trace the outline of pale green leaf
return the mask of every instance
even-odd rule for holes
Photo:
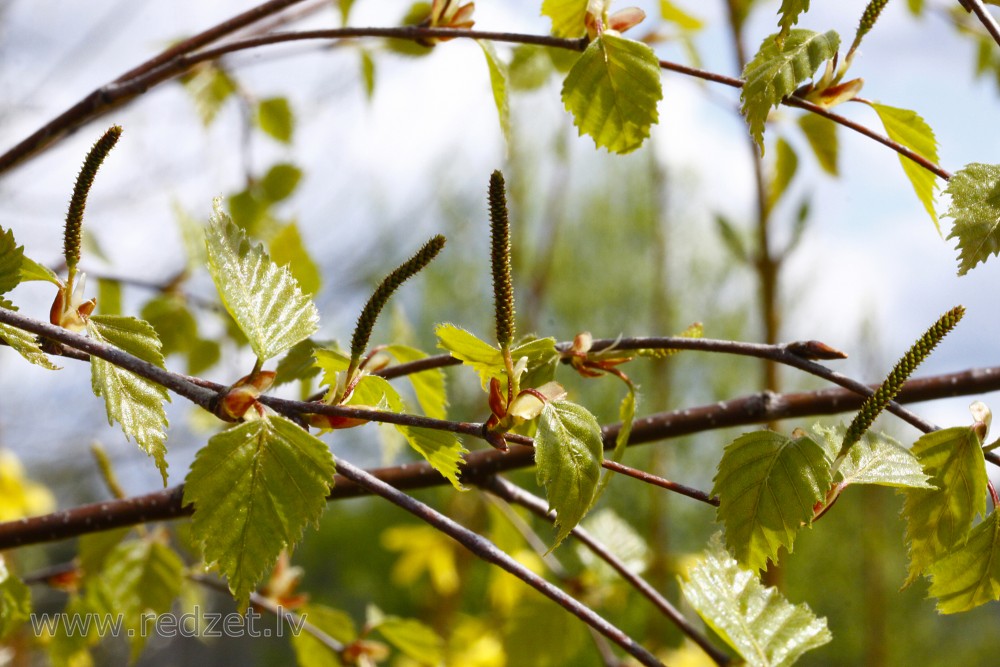
[[[294,128],[294,117],[288,101],[286,97],[276,97],[263,100],[257,105],[257,123],[263,131],[275,139],[286,144],[291,142]]]
[[[474,369],[480,377],[482,385],[486,389],[491,378],[496,377],[505,382],[506,375],[502,353],[499,349],[483,341],[470,332],[451,324],[440,324],[434,329],[439,341],[438,346]],[[529,340],[511,348],[511,355],[515,365],[522,358],[526,358],[529,375],[533,370],[551,365],[558,357],[553,337]]]
[[[51,269],[36,262],[26,256],[22,256],[21,271],[20,282],[37,281],[42,281],[49,282],[58,287],[62,287],[62,282]]]
[[[110,555],[131,531],[129,526],[110,530],[85,534],[79,540],[77,557],[85,579],[99,576]]]
[[[4,341],[15,351],[28,361],[49,370],[58,370],[61,368],[55,365],[42,350],[35,335],[4,323],[0,323],[0,340]],[[4,307],[1,298],[0,307]]]
[[[783,667],[792,665],[803,654],[829,642],[833,639],[824,618],[817,618],[806,604],[793,605],[775,588],[762,586],[755,570],[742,569],[724,548],[719,533],[711,539],[707,553],[689,572],[686,581],[681,581],[683,595],[708,625],[752,667]]]
[[[872,105],[882,121],[889,138],[922,156],[933,163],[938,163],[937,143],[934,133],[926,122],[914,111],[873,103]],[[940,235],[940,227],[935,208],[936,192],[938,188],[937,177],[933,173],[904,156],[898,155],[900,163],[918,198],[931,218]]]
[[[552,35],[565,38],[577,38],[583,36],[586,31],[585,22],[589,0],[542,0],[541,15],[549,17],[552,21]]]
[[[836,482],[843,487],[853,484],[865,484],[904,488],[933,488],[918,458],[897,441],[886,434],[867,430],[859,442],[852,446],[839,468]],[[844,439],[846,428],[843,424],[829,428],[816,424],[813,429],[826,449],[828,459],[832,461],[839,451]]]
[[[334,461],[327,445],[292,422],[280,416],[271,416],[244,423],[215,435],[197,455],[187,476],[184,489],[184,505],[194,504],[192,532],[200,538],[205,562],[216,565],[227,578],[230,588],[241,607],[245,607],[250,593],[286,547],[290,548],[298,542],[309,523],[316,525],[324,509],[335,471]]]
[[[369,101],[373,99],[375,88],[375,62],[368,50],[362,49],[359,51],[360,57],[361,70],[366,96]]]
[[[112,315],[122,315],[121,293],[122,295],[121,283],[119,280],[98,278],[98,292],[97,299],[98,309],[101,314]]]
[[[275,264],[260,245],[253,245],[221,208],[220,200],[216,199],[207,235],[207,246],[210,272],[226,308],[248,340],[258,358],[263,361],[272,358],[315,332],[318,327],[318,314],[312,301],[306,297],[289,271]]]
[[[424,371],[408,374],[407,378],[412,385],[418,402],[426,416],[438,419],[446,419],[447,413],[448,401],[447,397],[444,371],[440,368],[434,368]],[[393,344],[385,347],[383,351],[394,357],[398,363],[405,363],[417,361],[428,357],[425,353],[415,348],[399,344]]]
[[[780,31],[777,39],[779,42],[785,39],[792,27],[798,23],[799,15],[809,10],[809,4],[810,0],[783,0],[778,12],[780,16],[779,23]]]
[[[581,526],[608,549],[630,573],[640,575],[646,570],[650,562],[651,550],[644,537],[623,518],[609,508],[604,508],[589,515],[582,521]],[[602,582],[613,583],[620,580],[620,574],[605,561],[584,544],[578,543],[575,550],[582,564]]]
[[[322,385],[328,385],[332,388],[337,385],[337,374],[347,370],[350,365],[350,356],[338,350],[320,348],[313,351],[316,366],[324,373],[321,379]]]
[[[276,374],[272,387],[295,381],[310,379],[319,374],[320,370],[316,363],[314,355],[316,351],[320,349],[320,344],[311,339],[305,339],[292,347],[284,357],[279,361],[275,370]]]
[[[545,48],[526,44],[515,46],[508,69],[510,88],[514,90],[536,90],[546,83],[554,70],[552,59]]]
[[[402,425],[394,425],[411,447],[427,460],[430,465],[453,484],[456,489],[465,490],[459,480],[459,467],[467,450],[462,445],[457,435],[449,431]],[[405,405],[396,390],[382,377],[367,375],[359,381],[347,405],[366,406],[401,413],[405,412]]]
[[[19,579],[10,573],[2,555],[0,555],[0,639],[4,639],[28,618],[32,610],[31,594],[29,588]]]
[[[791,145],[784,138],[779,138],[776,144],[776,157],[773,176],[771,180],[768,195],[768,207],[774,207],[786,191],[794,177],[798,166],[798,157]]]
[[[1000,165],[976,163],[970,163],[952,176],[945,191],[951,198],[951,205],[945,217],[952,217],[956,221],[947,239],[958,238],[959,260],[959,275],[963,275],[980,263],[985,261],[992,255],[1000,254]]]
[[[763,568],[769,559],[776,560],[781,546],[791,552],[796,535],[802,526],[811,522],[815,504],[824,498],[831,485],[830,463],[822,447],[808,437],[791,438],[771,431],[756,431],[740,436],[726,447],[715,477],[712,494],[719,497],[718,519],[724,523],[727,544],[741,564],[755,570]]]
[[[319,291],[321,284],[321,274],[318,267],[309,252],[300,234],[297,224],[293,222],[281,228],[270,240],[269,248],[272,261],[279,266],[286,267],[299,286],[303,293],[309,296],[313,296]]]
[[[340,643],[347,645],[353,642],[357,637],[357,632],[353,619],[345,612],[317,604],[307,604],[298,610],[299,614],[312,625]],[[332,650],[307,632],[303,631],[293,635],[291,641],[296,656],[298,667],[338,667],[342,664]]]
[[[181,83],[193,99],[196,110],[204,126],[210,125],[218,113],[229,98],[237,89],[237,85],[225,70],[213,64],[206,63],[201,65],[192,73],[185,75],[180,78]]]
[[[444,641],[433,629],[414,619],[406,619],[393,616],[386,616],[373,628],[392,645],[402,653],[421,665],[435,665],[440,664],[444,657]]]
[[[635,416],[637,404],[637,396],[634,385],[628,385],[628,390],[626,395],[622,400],[619,407],[619,413],[620,427],[615,442],[615,446],[610,459],[617,463],[621,461],[627,447]],[[613,474],[610,470],[605,470],[595,494],[595,499],[602,494]]]
[[[481,40],[477,40],[484,53],[488,66],[493,97],[498,113],[500,125],[504,138],[508,143],[510,140],[510,115],[508,89],[509,85],[508,67],[498,56],[492,42]]]
[[[657,106],[662,97],[659,61],[649,45],[606,32],[590,43],[566,77],[562,90],[562,99],[565,107],[572,115],[581,135],[586,134],[592,138],[598,148],[603,147],[614,153],[627,153],[639,148],[650,134],[650,129],[658,120]]]
[[[24,260],[23,247],[16,244],[12,230],[4,230],[0,226],[0,294],[6,293],[18,285],[22,279],[22,268]]]
[[[674,24],[683,30],[692,32],[701,30],[705,26],[705,22],[701,19],[692,15],[678,6],[670,0],[660,0],[659,4],[661,17],[666,21]]]
[[[936,561],[965,541],[975,516],[986,514],[987,477],[981,444],[973,429],[968,427],[954,427],[925,434],[913,445],[912,452],[917,456],[935,489],[909,489],[905,491],[906,498],[903,513],[907,523],[906,538],[910,546],[910,560],[907,585],[913,582]]]
[[[930,566],[928,573],[932,580],[928,595],[937,599],[937,611],[943,614],[963,612],[986,603],[1000,599],[1000,515],[995,511],[970,532],[966,542]]]
[[[168,423],[163,403],[171,399],[163,386],[97,357],[91,357],[91,376],[93,393],[104,398],[109,423],[118,422],[127,438],[134,438],[138,446],[155,460],[165,487],[167,483],[166,430]],[[155,331],[148,323],[132,317],[102,315],[89,318],[86,331],[93,340],[111,345],[162,368],[164,364],[160,343]]]
[[[555,509],[557,536],[550,550],[556,548],[585,515],[593,503],[599,479],[603,457],[603,444],[600,426],[595,417],[581,406],[565,401],[552,401],[545,404],[540,415],[534,440],[537,480],[545,489],[550,509]]]
[[[774,35],[766,37],[757,53],[744,69],[743,76],[744,84],[741,94],[741,111],[747,121],[752,136],[763,154],[764,147],[763,140],[764,127],[769,112],[802,83],[811,77],[820,64],[834,56],[839,46],[839,37],[836,32],[818,33],[802,29],[795,29],[790,31],[783,44],[779,46]]]
[[[824,171],[832,176],[839,176],[838,164],[839,146],[837,131],[837,124],[815,113],[807,113],[799,117],[798,124],[814,153],[820,166]]]
[[[279,163],[271,166],[258,183],[261,195],[269,202],[277,202],[286,199],[294,192],[302,178],[302,170],[290,163]]]
[[[428,525],[420,524],[392,525],[382,533],[380,540],[385,549],[398,554],[392,569],[391,578],[393,583],[402,589],[410,588],[423,579],[428,579],[434,592],[439,595],[446,598],[455,594],[459,589],[462,583],[456,559],[456,547],[455,542],[438,530]]]
[[[141,652],[148,635],[142,628],[148,629],[150,621],[144,619],[144,615],[150,613],[157,615],[168,612],[179,594],[184,575],[184,565],[179,555],[168,546],[154,539],[137,539],[118,544],[108,556],[98,584],[105,599],[113,601],[112,613],[121,614],[125,627],[133,632],[127,632],[130,645],[130,658],[134,662]]]

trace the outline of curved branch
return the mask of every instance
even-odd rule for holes
[[[89,122],[135,99],[157,85],[181,75],[199,63],[217,59],[239,51],[295,41],[348,39],[363,37],[380,37],[411,40],[466,38],[535,45],[581,51],[586,47],[586,39],[565,39],[541,35],[412,26],[346,28],[273,33],[231,42],[212,49],[191,53],[195,49],[301,0],[273,0],[167,50],[92,92],[28,137],[0,156],[0,174],[13,168]],[[896,142],[867,128],[798,97],[790,96],[783,103],[816,113],[877,141],[945,179],[950,178],[950,173]],[[744,86],[742,80],[661,59],[660,68],[736,88]]]
[[[454,539],[476,556],[503,569],[539,591],[619,646],[642,664],[652,667],[662,667],[662,663],[646,649],[629,636],[585,605],[525,567],[484,537],[465,528],[439,512],[345,461],[338,459],[337,466],[340,473],[360,486],[400,507]]]
[[[713,645],[663,596],[642,577],[630,571],[626,565],[585,529],[578,525],[569,533],[610,566],[639,593],[648,599],[688,637],[706,652],[717,665],[728,665],[731,661],[729,656]],[[520,505],[546,521],[553,522],[556,516],[549,511],[545,501],[512,483],[497,476],[492,476],[479,483],[481,487],[509,502]]]
[[[865,398],[849,390],[832,388],[818,391],[781,394],[764,392],[713,404],[650,415],[636,420],[629,441],[630,446],[728,427],[749,425],[789,418],[835,414],[856,410]],[[193,508],[183,506],[183,485],[143,495],[89,504],[41,516],[0,523],[0,550],[65,539],[109,529],[189,516]],[[909,403],[1000,390],[1000,366],[909,380],[896,398],[899,403]],[[461,475],[463,483],[473,484],[497,473],[533,465],[532,447],[514,444],[506,454],[492,449],[473,451],[466,456]],[[370,474],[400,490],[420,489],[449,483],[425,461],[369,470]],[[363,496],[371,493],[365,488],[338,474],[329,499],[334,500]],[[613,449],[620,424],[603,427],[602,434],[606,449]],[[986,451],[987,460],[1000,467],[1000,455]],[[868,388],[873,392],[877,385]]]

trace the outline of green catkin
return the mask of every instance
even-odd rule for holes
[[[879,17],[882,11],[887,4],[889,0],[871,0],[864,11],[860,20],[854,41],[850,49],[851,54],[855,51],[860,44],[863,37],[873,28]]]
[[[908,378],[944,337],[954,328],[964,315],[964,307],[957,306],[944,314],[923,334],[897,363],[886,379],[872,395],[866,398],[857,414],[848,427],[838,458],[845,456],[850,447],[857,443],[871,426],[875,419],[896,396]]]
[[[378,286],[364,307],[359,317],[352,337],[351,350],[352,363],[357,361],[365,352],[371,334],[378,316],[393,292],[409,278],[417,273],[433,260],[445,245],[446,240],[444,236],[438,235],[428,241],[409,259],[390,273]]]
[[[116,124],[110,128],[93,146],[88,154],[78,175],[66,216],[64,232],[64,256],[71,275],[75,272],[81,253],[83,218],[87,198],[98,170],[106,157],[116,144],[122,132],[122,128]]]
[[[491,262],[495,308],[496,331],[497,339],[501,349],[509,348],[514,336],[514,299],[511,272],[511,264],[510,229],[505,194],[505,185],[502,173],[498,169],[491,174],[489,189],[489,198],[491,237]]]

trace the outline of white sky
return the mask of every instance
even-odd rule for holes
[[[474,43],[450,42],[429,58],[410,60],[377,53],[377,96],[366,102],[354,52],[308,49],[303,56],[274,57],[278,48],[240,57],[239,79],[254,96],[288,95],[299,115],[296,141],[290,149],[256,139],[252,159],[259,166],[287,156],[306,169],[307,179],[286,210],[299,218],[307,241],[330,270],[327,281],[345,279],[357,256],[353,249],[380,220],[399,220],[417,202],[431,199],[441,178],[477,193],[485,189],[485,175],[503,161],[504,150],[481,51]],[[901,352],[944,311],[960,302],[968,308],[966,319],[922,370],[940,372],[1000,363],[995,299],[1000,259],[957,278],[954,244],[940,239],[906,181],[895,154],[863,137],[841,129],[841,180],[821,176],[803,152],[792,202],[811,190],[815,220],[787,275],[786,290],[802,296],[786,325],[785,339],[818,338],[856,354],[839,369],[869,381],[877,381]],[[80,161],[93,141],[113,122],[124,125],[125,135],[99,175],[88,208],[88,222],[111,256],[114,275],[166,279],[183,261],[170,207],[175,200],[194,214],[207,215],[212,197],[238,189],[243,179],[239,111],[231,104],[209,130],[202,130],[189,100],[177,85],[166,85],[124,110],[92,124],[12,174],[0,177],[0,226],[13,229],[30,256],[44,262],[58,261],[65,208]],[[190,34],[247,8],[249,2],[170,0],[91,0],[85,3],[48,0],[0,0],[0,151],[5,149],[77,100],[182,35]],[[995,120],[1000,104],[995,83],[972,80],[972,46],[956,38],[939,11],[914,21],[901,3],[890,3],[851,69],[867,81],[863,96],[919,111],[938,135],[942,167],[955,171],[968,162],[1000,162],[1000,140]],[[670,166],[702,176],[695,196],[705,201],[704,222],[718,209],[737,219],[753,208],[744,126],[729,110],[739,102],[737,92],[664,72],[664,96],[656,139],[658,157]],[[117,428],[104,430],[100,401],[84,396],[78,406],[51,406],[73,414],[68,424],[46,419],[26,426],[23,417],[59,383],[79,397],[89,383],[85,369],[70,361],[56,379],[0,350],[0,440],[23,456],[51,457],[64,449],[69,428],[81,439],[101,438],[115,452],[129,450]],[[545,32],[548,22],[536,15],[538,2],[482,3],[477,6],[477,28]],[[707,69],[736,75],[716,4],[677,0],[678,4],[704,16],[712,27],[697,41]],[[866,1],[818,2],[799,26],[817,30],[836,29],[848,43]],[[531,122],[569,124],[555,86],[513,104],[531,104]],[[352,23],[389,26],[400,18],[407,3],[359,0]],[[921,414],[944,425],[968,422],[967,398],[918,407]],[[331,286],[320,297],[325,326],[348,332],[355,308],[338,316],[336,288]],[[52,294],[33,285],[14,293],[26,312],[43,319]],[[860,323],[870,322],[884,367],[864,368],[867,353],[856,350]],[[775,27],[777,1],[754,14],[750,51]],[[433,228],[408,236],[385,252],[388,269]],[[876,129],[879,122],[871,110],[852,103],[837,110]],[[150,462],[139,475],[135,489],[154,488],[159,476]],[[170,455],[176,473],[185,468],[188,454]],[[665,46],[662,57],[683,59],[678,47]],[[312,25],[333,25],[331,14],[323,14]],[[657,2],[637,3],[655,18]],[[784,134],[803,145],[788,122]],[[711,312],[696,316],[709,323]]]

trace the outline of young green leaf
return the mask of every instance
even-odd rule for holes
[[[204,126],[209,126],[226,102],[237,90],[237,84],[225,70],[212,63],[202,63],[190,73],[182,76],[179,80],[192,98],[197,112]]]
[[[809,11],[809,4],[810,0],[783,0],[779,11],[780,19],[778,24],[781,29],[776,39],[780,43],[785,39],[792,27],[798,23],[799,14]]]
[[[301,618],[306,618],[310,624],[342,644],[347,645],[356,640],[358,635],[353,619],[345,612],[322,605],[309,603],[298,609]],[[291,642],[299,667],[341,667],[342,663],[332,652],[330,648],[307,632],[299,632],[292,635]]]
[[[552,21],[552,35],[564,38],[574,38],[581,37],[587,32],[585,23],[589,0],[542,0],[541,15],[549,17]]]
[[[896,440],[885,434],[868,430],[850,450],[837,473],[836,483],[842,487],[857,484],[879,485],[901,488],[915,488],[934,489],[919,460]],[[829,460],[833,461],[841,447],[846,429],[844,424],[829,428],[816,424],[812,429],[820,438],[820,444],[824,445]]]
[[[903,512],[907,523],[906,538],[910,546],[910,561],[908,575],[905,585],[912,583],[934,563],[967,539],[968,532],[976,515],[986,515],[987,478],[981,442],[971,427],[954,427],[925,434],[913,445],[912,452],[917,456],[935,489],[907,489]]]
[[[49,370],[60,370],[41,349],[36,336],[30,333],[4,323],[0,323],[0,340],[6,343],[26,360],[33,364],[40,366]],[[1,298],[0,307],[5,307]]]
[[[680,581],[684,596],[706,623],[751,666],[758,667],[784,667],[792,665],[804,653],[830,642],[832,638],[824,618],[817,618],[806,604],[793,605],[775,588],[762,586],[755,571],[743,569],[725,550],[720,534],[716,533],[711,540],[706,554],[689,572],[686,580]]]
[[[767,202],[769,207],[773,208],[778,202],[787,189],[794,177],[798,166],[798,157],[791,145],[784,138],[779,138],[776,144],[777,155],[775,162],[774,173],[770,183]]]
[[[660,0],[659,4],[661,17],[666,21],[672,23],[684,31],[693,32],[701,30],[706,24],[703,20],[686,12],[670,0]]]
[[[360,49],[359,51],[362,79],[364,86],[366,97],[369,102],[373,99],[375,87],[375,62],[370,52],[366,49]]]
[[[24,259],[23,246],[18,246],[15,241],[12,230],[4,230],[0,226],[0,294],[4,294],[18,285],[22,279],[22,268]]]
[[[408,374],[407,378],[412,385],[418,402],[426,416],[438,419],[446,419],[448,403],[444,371],[440,367],[424,371]],[[400,363],[414,362],[428,357],[425,353],[415,348],[400,344],[394,344],[385,346],[384,351]]]
[[[192,532],[200,538],[205,562],[217,565],[241,607],[245,607],[251,592],[282,551],[298,542],[307,524],[318,524],[336,471],[334,461],[327,445],[292,422],[280,416],[270,416],[241,424],[215,435],[197,455],[187,476],[184,489],[184,505],[193,504]]]
[[[838,160],[839,148],[837,124],[815,113],[806,113],[799,117],[798,124],[814,153],[821,168],[830,175],[835,177],[839,175]]]
[[[398,650],[415,662],[422,665],[440,665],[444,657],[444,641],[433,629],[414,619],[406,619],[393,616],[382,616],[372,629],[376,631]]]
[[[314,354],[321,349],[320,344],[309,338],[298,343],[290,349],[286,355],[279,361],[275,370],[276,374],[272,387],[295,381],[311,379],[320,373],[320,369],[316,364]]]
[[[764,148],[763,139],[764,126],[769,112],[813,74],[820,64],[834,56],[839,46],[839,36],[833,30],[822,34],[800,28],[791,30],[780,47],[773,35],[766,37],[757,53],[745,68],[742,77],[745,82],[741,94],[741,111],[747,121],[752,136],[763,153]]]
[[[149,634],[143,630],[148,629],[149,620],[145,616],[151,612],[156,615],[168,612],[179,594],[184,575],[184,564],[179,555],[167,545],[155,539],[138,539],[119,543],[107,557],[97,585],[101,588],[101,598],[113,602],[113,608],[107,612],[121,615],[130,645],[130,659],[133,663],[140,655]]]
[[[451,482],[456,489],[465,490],[458,478],[460,465],[463,461],[463,455],[467,452],[456,434],[448,431],[401,425],[395,425],[411,447],[427,460],[435,470]],[[367,375],[360,380],[355,388],[348,405],[376,407],[398,413],[405,413],[405,404],[391,384],[379,376]]]
[[[278,141],[287,144],[291,143],[294,127],[294,117],[287,98],[283,97],[264,99],[257,106],[257,122],[263,131]]]
[[[260,194],[269,202],[278,202],[288,198],[294,192],[302,178],[302,170],[290,163],[279,163],[270,167],[258,183]]]
[[[499,349],[478,338],[473,334],[457,326],[445,323],[437,325],[435,332],[439,340],[438,347],[451,353],[456,358],[473,368],[479,375],[484,389],[488,386],[491,378],[496,377],[505,382],[506,375],[502,353]],[[526,357],[528,372],[551,363],[558,355],[553,337],[531,340],[511,348],[511,356],[516,366],[519,359]]]
[[[32,609],[30,589],[19,579],[10,573],[2,556],[0,556],[0,639],[4,639],[25,621],[29,618]]]
[[[282,227],[271,239],[269,246],[271,259],[276,264],[287,268],[305,295],[314,296],[319,290],[321,286],[321,274],[301,237],[297,224],[293,222]]]
[[[970,532],[966,542],[930,566],[928,572],[932,580],[928,595],[937,598],[937,611],[943,614],[963,612],[986,603],[1000,599],[1000,514],[995,511]]]
[[[104,398],[109,424],[118,421],[127,438],[134,438],[139,447],[154,459],[163,479],[164,487],[167,483],[166,436],[165,431],[168,425],[163,403],[171,399],[163,386],[97,357],[91,357],[92,389],[96,396]],[[164,367],[161,345],[154,329],[147,322],[131,317],[102,315],[89,318],[87,322],[87,333],[93,340],[109,344],[157,366]]]
[[[812,521],[815,504],[824,498],[831,485],[830,463],[822,447],[808,437],[791,438],[771,431],[756,431],[740,436],[726,447],[715,477],[712,495],[719,495],[718,519],[725,524],[726,542],[741,565],[757,570],[763,568],[769,559],[775,560],[782,545],[791,553],[798,529]]]
[[[259,360],[264,361],[277,355],[315,332],[318,327],[318,314],[314,305],[305,295],[287,268],[281,268],[272,261],[261,245],[253,245],[222,209],[220,199],[213,202],[214,210],[207,233],[207,245],[210,273],[226,308],[248,340]]]
[[[963,275],[980,263],[985,261],[992,255],[1000,254],[1000,165],[970,163],[952,176],[945,191],[951,198],[951,205],[945,216],[956,220],[948,239],[958,238],[959,260],[958,275]]]
[[[493,97],[498,113],[500,125],[505,141],[510,142],[510,115],[508,93],[509,79],[507,66],[498,56],[492,42],[481,40],[477,40],[484,53],[488,66]]]
[[[603,454],[603,443],[599,424],[594,416],[581,406],[565,401],[553,401],[545,404],[539,417],[534,441],[538,483],[544,486],[550,508],[556,511],[557,535],[550,551],[556,548],[585,515],[593,503],[599,479]]]
[[[934,133],[927,123],[916,112],[875,103],[872,106],[878,114],[890,139],[921,155],[933,163],[938,162],[937,143]],[[941,231],[935,208],[936,191],[938,187],[936,175],[904,156],[899,155],[899,161],[917,196],[934,223],[939,235]]]
[[[456,545],[450,538],[428,525],[418,524],[396,524],[383,531],[380,538],[381,544],[387,550],[398,554],[394,563],[391,575],[392,583],[401,588],[411,587],[419,580],[427,578],[435,594],[447,597],[456,593],[462,584],[456,559]]]
[[[615,446],[610,459],[617,463],[621,461],[626,449],[634,421],[637,402],[637,393],[634,385],[629,384],[627,393],[620,403],[619,412],[620,427],[615,442]],[[595,501],[604,491],[613,473],[607,469],[602,476],[597,490],[595,494]]]
[[[627,153],[639,148],[650,134],[650,129],[658,120],[657,104],[662,98],[659,62],[653,50],[646,44],[606,32],[590,43],[568,74],[563,84],[562,99],[565,107],[573,116],[580,135],[588,134],[598,148],[603,147],[614,153]]]
[[[23,255],[21,267],[21,282],[36,281],[42,281],[49,282],[58,287],[64,286],[60,280],[52,270]]]

